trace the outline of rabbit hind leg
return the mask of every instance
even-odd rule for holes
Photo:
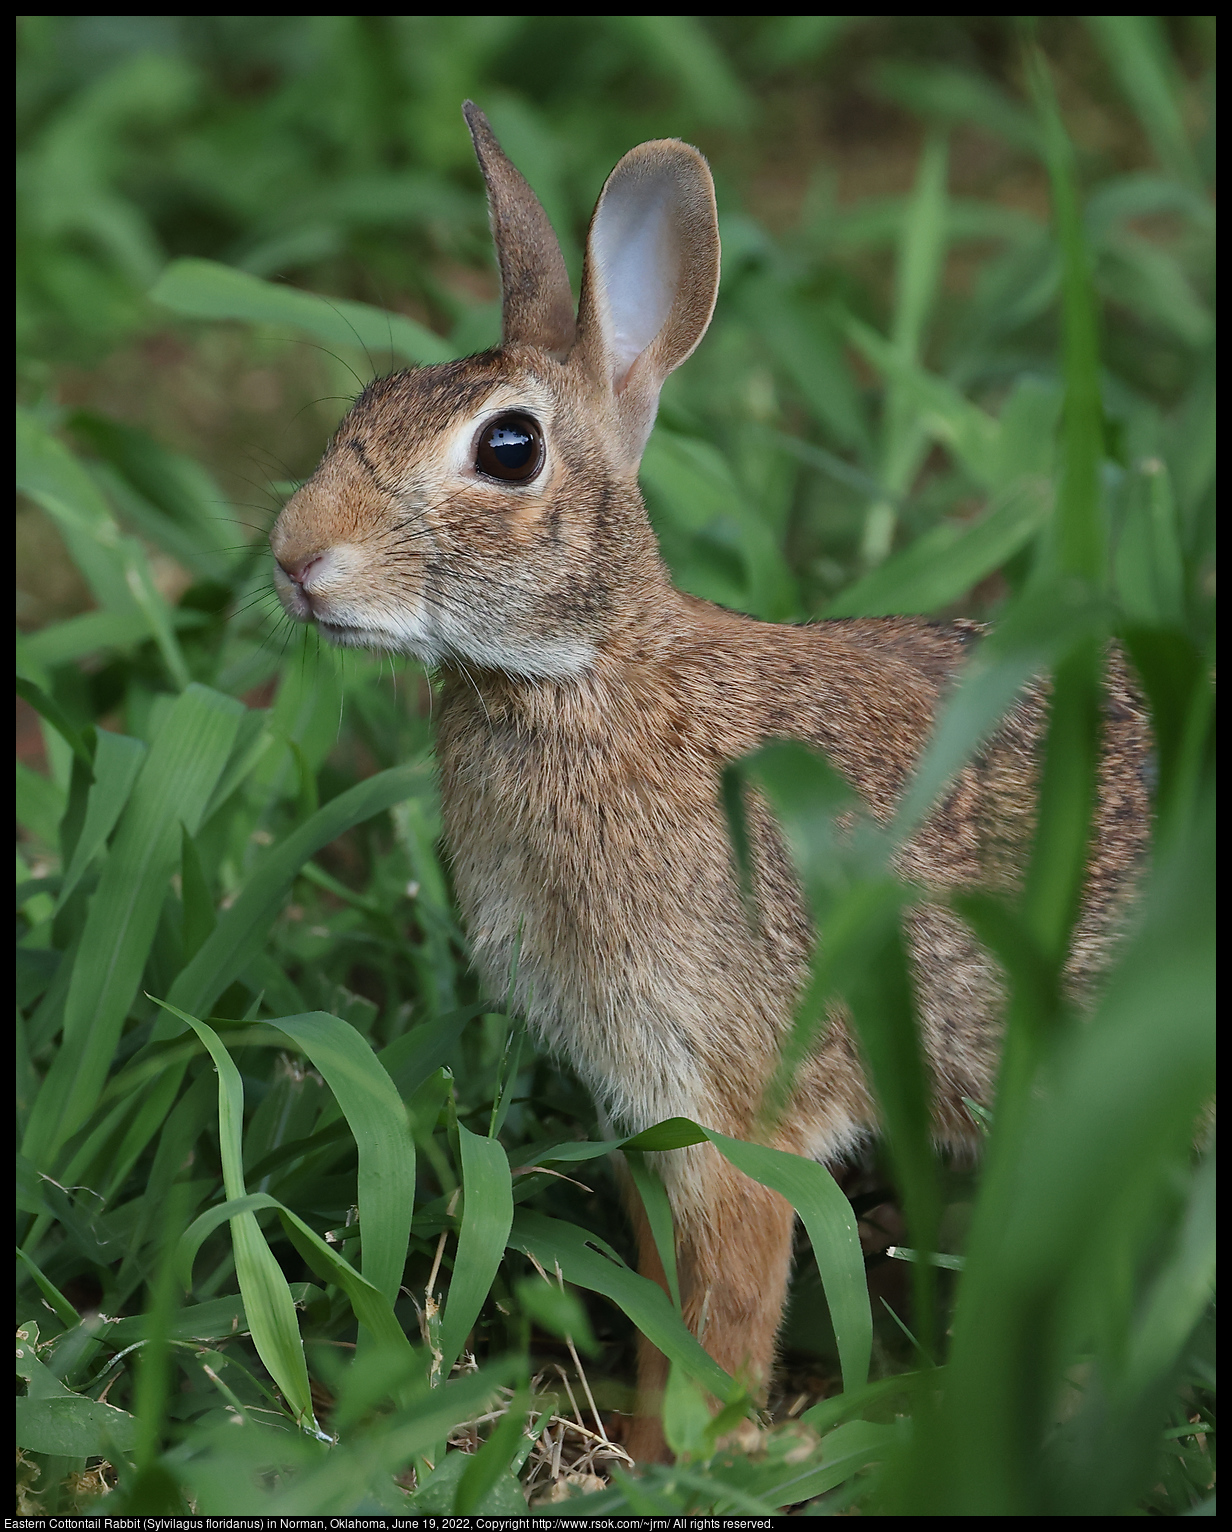
[[[686,1184],[669,1185],[675,1212],[678,1273],[684,1321],[716,1362],[742,1383],[756,1400],[763,1403],[773,1367],[776,1337],[784,1309],[791,1264],[794,1211],[784,1198],[745,1177],[709,1147],[699,1151]],[[668,1372],[667,1359],[643,1337],[639,1340],[638,1408],[626,1446],[637,1461],[669,1461],[671,1456],[661,1429],[662,1399]],[[631,1196],[642,1273],[666,1288],[666,1278],[640,1199]]]

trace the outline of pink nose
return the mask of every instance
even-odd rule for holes
[[[296,585],[302,588],[311,573],[322,561],[324,555],[314,554],[298,560],[287,560],[280,557],[277,562],[289,579]]]

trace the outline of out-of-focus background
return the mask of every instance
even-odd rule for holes
[[[1214,593],[1214,19],[1210,17],[509,17],[21,17],[17,97],[19,1265],[19,1509],[152,1511],[509,1510],[590,1490],[616,1513],[902,1507],[878,1476],[897,1460],[913,1508],[1032,1514],[1212,1511],[1214,1162],[1192,1159],[1214,945],[1208,824]],[[1069,1053],[1065,1017],[1037,984],[1017,1014],[1050,1031],[1046,1092],[1022,1075],[1023,1115],[1005,1114],[1026,1188],[933,1162],[921,1128],[915,1186],[934,1186],[937,1218],[926,1228],[880,1149],[839,1170],[864,1251],[819,1250],[871,1340],[873,1394],[850,1389],[812,1249],[803,1237],[761,1456],[720,1458],[680,1318],[656,1316],[617,1256],[632,1242],[605,1159],[542,1169],[549,1148],[599,1134],[589,1097],[476,987],[438,841],[428,678],[411,662],[330,650],[283,620],[272,594],[266,533],[360,388],[375,374],[484,349],[499,338],[498,283],[482,188],[459,106],[479,103],[554,221],[576,286],[590,210],[614,162],[639,140],[674,135],[699,145],[715,171],[723,246],[723,287],[706,341],[667,386],[640,477],[666,559],[683,588],[774,621],[901,612],[988,619],[1024,609],[1048,555],[1057,500],[1096,531],[1082,630],[1119,636],[1145,683],[1157,735],[1163,856],[1112,999]],[[668,1425],[693,1474],[605,1484],[620,1460],[590,1428],[619,1432],[630,1405],[636,1327],[652,1324],[675,1362]],[[315,1011],[379,1078],[370,1113],[353,1111],[278,1024]],[[280,1199],[318,1241],[311,1260],[263,1207],[246,1247],[216,1212],[236,1191],[240,1153],[252,1190]],[[358,1235],[365,1262],[385,1261],[383,1366],[364,1354],[345,1261]],[[356,1157],[404,1132],[413,1121],[418,1181],[375,1195]],[[912,1305],[916,1237],[935,1244],[940,1361],[935,1374]],[[440,1295],[455,1357],[467,1350],[448,1423],[416,1389],[441,1335]],[[211,1058],[150,997],[209,1020],[240,1069],[225,1115]],[[1000,659],[1008,690],[1064,655],[1023,625]],[[264,1330],[236,1287],[256,1272],[286,1298]],[[1050,91],[1071,142],[1080,223],[1058,222],[1053,199],[1071,174]],[[1057,745],[1056,780],[1082,784],[1091,765],[1077,737]],[[545,1289],[528,1256],[536,1249],[573,1284]],[[197,1218],[196,1257],[186,1275],[174,1241]],[[1099,353],[1077,344],[1093,290]],[[914,1081],[909,1024],[888,1050]],[[313,1415],[345,1448],[295,1430]],[[1060,419],[1084,388],[1093,413]]]
[[[554,219],[576,282],[587,219],[605,175],[627,147],[650,136],[683,136],[707,153],[716,175],[724,241],[724,287],[705,347],[665,393],[663,424],[690,447],[656,455],[650,495],[689,494],[691,508],[656,506],[673,566],[698,591],[782,618],[818,614],[852,578],[922,531],[976,510],[980,488],[886,399],[882,378],[844,328],[856,315],[994,414],[1025,376],[1046,387],[1056,368],[1057,257],[1047,237],[1048,195],[1013,22],[1003,18],[26,17],[18,33],[18,371],[23,400],[136,425],[210,469],[225,496],[263,526],[277,502],[267,485],[306,474],[360,377],[392,365],[378,348],[326,356],[286,326],[193,325],[147,297],[169,259],[201,256],[258,276],[407,313],[465,353],[497,338],[497,286],[480,182],[458,107],[473,95]],[[1163,421],[1211,370],[1213,262],[1206,186],[1214,165],[1213,19],[1140,19],[1128,31],[1109,21],[1050,18],[1040,28],[1079,158],[1104,314],[1106,407],[1125,463],[1162,450]],[[91,599],[43,513],[26,507],[18,518],[18,624],[27,629],[87,608]],[[788,565],[756,576],[748,517],[765,528]],[[154,547],[156,578],[174,600],[192,575],[165,547]],[[964,608],[981,613],[997,600],[997,583],[968,592]],[[83,418],[76,437],[89,456],[99,450]]]

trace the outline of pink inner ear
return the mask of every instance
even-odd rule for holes
[[[644,171],[606,189],[591,232],[591,250],[605,297],[604,337],[613,366],[613,388],[620,393],[633,364],[657,336],[670,314],[680,279],[679,231],[675,205],[680,191],[671,171]]]

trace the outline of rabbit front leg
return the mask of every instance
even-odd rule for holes
[[[676,1254],[683,1318],[713,1359],[763,1403],[773,1367],[776,1336],[785,1304],[791,1265],[794,1211],[785,1199],[741,1174],[708,1145],[688,1152],[687,1174],[667,1177],[676,1233]],[[668,1360],[643,1335],[639,1337],[637,1410],[626,1447],[639,1462],[671,1461],[662,1426],[662,1401],[668,1373]],[[630,1180],[626,1182],[626,1193],[637,1236],[640,1273],[667,1289],[663,1268],[641,1201]]]

